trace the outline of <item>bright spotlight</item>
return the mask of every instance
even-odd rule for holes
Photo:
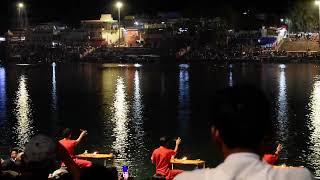
[[[17,5],[18,8],[23,8],[24,6],[25,5],[21,2],[20,1]]]
[[[116,5],[117,8],[121,8],[123,5],[123,3],[121,2],[117,2]]]

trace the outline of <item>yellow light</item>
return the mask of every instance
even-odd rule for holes
[[[123,5],[123,3],[121,2],[117,2],[116,5],[117,8],[121,8]]]
[[[21,2],[17,4],[18,8],[23,8],[24,6],[25,5]]]
[[[98,152],[96,151],[92,154],[96,155]]]
[[[319,6],[320,4],[320,0],[316,0],[315,3],[315,4]]]
[[[183,157],[182,160],[187,160],[187,157]]]

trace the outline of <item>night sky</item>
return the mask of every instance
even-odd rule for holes
[[[257,0],[253,1],[245,0],[123,0],[125,5],[122,11],[122,15],[135,14],[155,15],[158,11],[179,11],[185,16],[193,17],[202,16],[218,16],[227,12],[226,9],[240,12],[249,9],[252,11],[261,12],[268,12],[281,13],[286,11],[293,0],[271,0],[265,1]],[[38,22],[59,21],[70,24],[77,24],[82,19],[95,19],[99,18],[100,14],[104,12],[110,12],[116,15],[116,10],[113,5],[115,1],[105,0],[24,0],[27,6],[29,21],[34,23]],[[12,20],[16,17],[16,1],[12,0],[0,0],[0,30],[7,29],[12,24]]]

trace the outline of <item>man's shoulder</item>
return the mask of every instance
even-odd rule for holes
[[[279,180],[283,179],[298,180],[313,180],[313,176],[309,170],[305,168],[299,167],[281,168],[283,167],[273,167],[270,172],[270,169],[261,174],[258,173],[260,172],[254,172],[258,174],[249,177],[254,177],[259,176],[263,175],[266,179]],[[184,172],[178,175],[174,180],[190,180],[201,179],[203,180],[215,178],[224,179],[229,179],[235,174],[229,174],[225,171],[221,170],[218,166],[217,168],[211,169],[193,170],[195,171]]]
[[[156,149],[152,152],[159,152],[163,153],[174,152],[174,150],[166,148],[162,148],[160,147]]]
[[[205,179],[212,176],[209,175],[213,173],[213,169],[198,169],[196,170],[190,171],[186,171],[180,174],[173,179],[176,180],[188,180],[201,179]]]
[[[278,167],[274,166],[273,169],[273,175],[279,177],[289,179],[309,180],[310,178],[310,180],[314,178],[310,171],[306,168],[302,167]]]
[[[72,139],[64,140],[66,139],[62,139],[58,141],[61,143],[75,143],[77,141],[75,140],[70,140]]]
[[[157,148],[153,150],[153,154],[154,153],[159,151],[159,148]]]

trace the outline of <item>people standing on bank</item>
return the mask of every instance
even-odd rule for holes
[[[274,167],[262,160],[262,150],[267,138],[272,137],[273,131],[273,124],[271,120],[270,107],[269,102],[262,91],[252,86],[243,85],[230,87],[219,92],[213,102],[214,104],[212,108],[213,115],[211,119],[211,134],[214,141],[223,153],[224,157],[224,162],[212,169],[197,170],[190,172],[185,172],[177,176],[174,180],[207,180],[211,179],[228,180],[312,180],[314,176],[305,168],[300,168]]]
[[[79,159],[76,158],[74,150],[76,146],[80,143],[83,138],[83,137],[87,135],[87,131],[86,130],[82,130],[81,134],[79,136],[76,140],[72,140],[71,137],[72,133],[71,129],[67,128],[65,130],[64,128],[62,135],[63,139],[62,139],[58,142],[65,147],[65,148],[78,166],[81,167],[90,167],[92,166],[92,162],[90,161]]]
[[[156,175],[166,177],[166,180],[171,180],[177,175],[183,172],[182,170],[173,170],[169,167],[171,166],[170,160],[173,158],[174,158],[178,151],[179,147],[179,146],[181,143],[181,138],[179,137],[176,139],[175,148],[174,150],[168,148],[169,141],[167,137],[161,137],[160,140],[160,147],[154,150],[152,154],[151,159],[152,163],[156,165]]]

